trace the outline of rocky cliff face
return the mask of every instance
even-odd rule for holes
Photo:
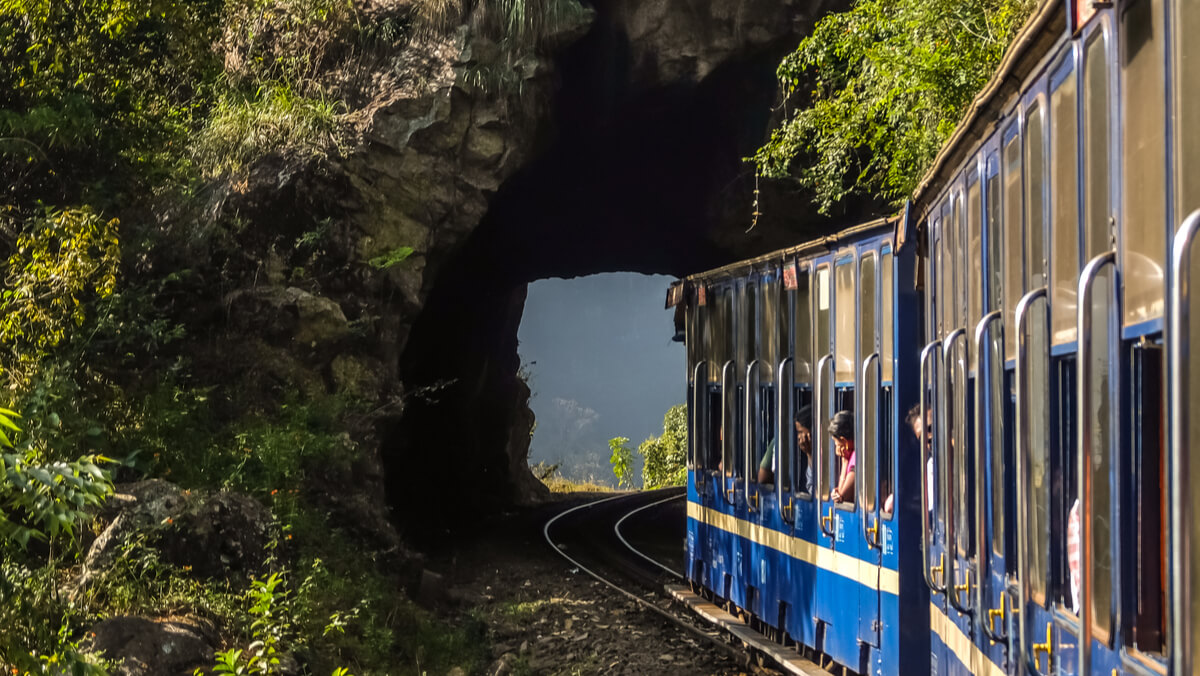
[[[430,504],[465,517],[485,505],[535,499],[541,488],[525,467],[532,417],[526,388],[517,378],[516,338],[527,284],[534,279],[622,270],[682,274],[798,240],[825,225],[777,200],[772,223],[747,234],[754,176],[741,159],[762,142],[776,97],[773,67],[815,18],[833,3],[723,0],[600,0],[559,25],[538,51],[517,58],[466,27],[410,40],[400,51],[376,58],[344,79],[356,139],[338,159],[301,164],[279,157],[260,160],[245,182],[230,186],[217,207],[252,222],[242,243],[265,264],[235,268],[236,287],[227,296],[226,345],[236,345],[246,361],[226,360],[227,377],[252,388],[291,387],[313,393],[349,393],[372,402],[370,418],[352,433],[379,453],[390,502],[400,516],[430,513]],[[327,244],[302,277],[276,247],[281,232],[293,237],[316,226],[330,233]]]

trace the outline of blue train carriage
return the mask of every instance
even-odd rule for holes
[[[689,450],[687,573],[694,587],[781,642],[794,642],[814,650],[859,673],[902,674],[929,671],[928,591],[921,581],[919,451],[914,435],[904,424],[905,413],[915,402],[922,305],[917,289],[917,245],[904,219],[886,219],[865,224],[834,236],[687,278],[672,288],[667,299],[681,306],[688,353]],[[834,504],[830,493],[842,469],[826,424],[839,409],[856,412],[856,494],[853,501]],[[798,427],[810,433],[810,443],[802,443]]]
[[[1189,440],[1200,435],[1200,418],[1190,396],[1200,385],[1200,369],[1189,361],[1190,335],[1200,327],[1189,312],[1192,242],[1200,214],[1200,65],[1200,3],[1188,0],[1075,1],[1042,3],[913,198],[911,209],[925,243],[925,326],[920,362],[920,402],[928,409],[933,439],[921,460],[931,465],[932,508],[922,528],[923,576],[929,589],[932,674],[1192,674],[1200,613],[1192,585],[1200,571],[1200,498],[1190,485]]]

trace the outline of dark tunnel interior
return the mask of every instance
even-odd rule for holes
[[[421,514],[420,524],[410,524],[410,534],[468,522],[482,507],[512,503],[521,493],[507,447],[529,441],[528,392],[518,380],[517,336],[527,284],[538,279],[623,271],[684,275],[797,242],[829,227],[812,213],[778,218],[775,227],[744,234],[753,207],[754,167],[744,161],[765,139],[776,94],[775,67],[791,45],[781,44],[750,59],[725,64],[698,84],[638,89],[628,66],[628,46],[619,29],[604,21],[603,13],[589,34],[561,57],[561,85],[554,103],[553,129],[539,155],[499,190],[483,222],[442,270],[409,339],[399,367],[409,395],[402,420],[384,432],[383,451],[395,514]],[[429,524],[421,506],[436,503],[447,523]],[[663,335],[672,331],[670,316],[664,312]]]

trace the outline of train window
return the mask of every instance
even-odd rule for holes
[[[1052,91],[1050,99],[1051,128],[1050,157],[1052,229],[1051,233],[1052,329],[1051,337],[1054,345],[1075,341],[1076,323],[1076,292],[1079,273],[1078,222],[1078,188],[1076,95],[1078,91],[1069,52],[1064,66],[1052,79]]]
[[[894,327],[894,304],[893,255],[891,251],[885,248],[880,258],[880,296],[881,308],[880,327],[881,391],[881,409],[877,413],[880,421],[878,450],[879,448],[878,468],[880,479],[880,495],[883,501],[881,510],[882,518],[890,518],[894,511],[893,496],[895,481],[891,427],[891,405],[894,389],[893,383]]]
[[[1133,324],[1162,317],[1165,289],[1166,231],[1165,155],[1166,149],[1164,119],[1165,114],[1164,31],[1163,0],[1138,0],[1127,6],[1121,18],[1120,31],[1123,109],[1124,113],[1122,219],[1124,303],[1125,324]]]
[[[953,279],[947,260],[950,256],[947,248],[948,228],[952,220],[945,217],[940,220],[937,235],[937,247],[935,251],[935,259],[934,270],[936,282],[935,305],[935,314],[938,330],[934,335],[939,338],[944,337],[950,331],[953,324],[954,311],[953,296]]]
[[[875,409],[875,395],[879,386],[873,370],[864,376],[859,384],[862,400],[861,410],[855,413],[861,417],[862,438],[857,440],[856,451],[861,480],[856,482],[861,488],[857,491],[866,512],[874,511],[876,498],[876,478],[875,437],[878,413]],[[875,351],[876,299],[876,259],[873,251],[863,255],[860,264],[859,289],[859,315],[858,352],[860,365]]]
[[[1026,526],[1031,600],[1045,607],[1049,580],[1051,517],[1051,486],[1052,482],[1049,427],[1049,390],[1048,355],[1042,347],[1046,344],[1045,298],[1036,301],[1030,312],[1028,341],[1029,349],[1028,386],[1023,393],[1025,398],[1022,403],[1029,418],[1025,447],[1029,489]],[[1059,481],[1057,492],[1062,492],[1062,485]]]
[[[830,277],[829,265],[818,266],[816,278],[816,292],[817,296],[816,309],[815,336],[816,348],[815,355],[822,357],[829,354],[831,346],[831,320],[830,316],[831,300]],[[823,407],[815,412],[814,425],[822,425],[832,416],[831,403],[828,395],[833,389],[827,385],[818,400]],[[820,500],[828,500],[831,487],[830,462],[820,462],[819,473],[821,491]],[[824,449],[814,449],[814,456],[827,457],[831,446],[827,439],[828,435],[820,435],[826,440]]]
[[[940,306],[941,292],[940,288],[941,280],[940,268],[941,254],[940,250],[941,244],[940,228],[942,222],[940,218],[935,218],[928,221],[927,230],[929,253],[928,258],[925,262],[925,278],[924,291],[926,328],[925,333],[928,341],[940,337]]]
[[[736,379],[740,383],[744,377],[746,366],[749,360],[749,356],[753,348],[753,329],[754,325],[749,322],[753,319],[752,299],[754,294],[748,294],[746,288],[747,284],[746,280],[738,280],[735,284],[734,321],[734,347]]]
[[[884,383],[892,382],[893,378],[894,325],[895,319],[893,309],[894,298],[893,261],[893,254],[885,248],[881,257],[880,267],[881,305],[881,320],[880,351],[882,366],[882,379]]]
[[[1107,329],[1112,279],[1111,268],[1100,274],[1095,284],[1093,315],[1092,380],[1092,390],[1087,403],[1099,423],[1089,432],[1091,453],[1089,465],[1092,472],[1093,500],[1092,524],[1093,548],[1091,552],[1093,573],[1092,622],[1096,637],[1103,642],[1111,637],[1112,565],[1112,526],[1110,511],[1112,497],[1110,485],[1112,436],[1110,423],[1115,415],[1111,393],[1110,337]],[[1086,254],[1088,258],[1110,249],[1109,160],[1109,114],[1107,42],[1105,31],[1095,31],[1085,48],[1085,190]]]
[[[1125,516],[1133,531],[1132,561],[1126,563],[1125,588],[1130,592],[1126,606],[1132,609],[1133,630],[1126,635],[1128,644],[1142,651],[1160,652],[1164,645],[1163,638],[1165,603],[1166,528],[1164,490],[1166,483],[1164,450],[1165,432],[1162,394],[1164,386],[1163,351],[1161,345],[1141,344],[1134,347],[1131,361],[1132,471],[1127,474],[1131,479],[1132,514]]]
[[[836,268],[836,303],[835,307],[836,317],[835,339],[836,343],[835,366],[835,383],[855,383],[855,339],[856,335],[855,326],[856,313],[855,304],[855,272],[852,255],[839,261]]]
[[[1045,237],[1046,171],[1044,107],[1036,103],[1026,111],[1024,163],[1026,167],[1025,232],[1025,289],[1030,290],[1046,285]]]
[[[952,240],[947,250],[949,257],[948,263],[953,273],[953,287],[949,289],[953,300],[954,316],[953,326],[947,326],[947,333],[958,327],[965,327],[967,323],[967,290],[966,275],[972,266],[968,264],[967,255],[967,238],[965,234],[965,224],[963,214],[962,196],[961,192],[955,196],[952,212],[952,219],[950,231]]]
[[[972,332],[976,322],[982,317],[984,279],[981,268],[983,264],[981,230],[982,205],[981,194],[981,183],[977,180],[973,182],[969,182],[967,193],[967,248],[966,255],[962,260],[969,264],[961,266],[972,271],[967,275],[968,301],[968,314],[961,326],[967,328],[969,344],[972,340]],[[967,349],[970,370],[975,370],[976,356],[973,349]]]
[[[793,306],[794,382],[797,386],[804,385],[811,386],[813,382],[812,371],[813,361],[811,301],[810,296],[810,283],[808,270],[800,266],[797,271],[797,288],[791,292]]]
[[[1191,36],[1200,35],[1200,4],[1182,0],[1171,3],[1174,9],[1173,20],[1173,77],[1174,147],[1175,165],[1173,174],[1175,182],[1175,200],[1174,227],[1178,227],[1190,212],[1200,207],[1200,134],[1194,133],[1200,126],[1200,44]],[[1196,629],[1200,633],[1200,623]]]
[[[773,274],[764,277],[760,284],[759,324],[760,348],[757,357],[763,361],[761,369],[764,384],[773,381],[775,368],[780,360],[780,328],[784,325],[780,319],[779,282],[778,272],[774,270]]]
[[[1004,163],[1003,227],[1004,259],[1004,278],[1003,293],[1005,359],[1015,359],[1016,353],[1015,309],[1023,292],[1022,250],[1021,155],[1020,140],[1015,122],[1006,135],[1003,151]]]
[[[1000,182],[998,162],[996,156],[988,156],[986,167],[985,206],[983,232],[985,238],[984,249],[987,259],[987,277],[983,305],[984,311],[980,316],[1001,307],[1002,274],[1000,204]]]
[[[1109,153],[1110,129],[1109,64],[1107,54],[1107,32],[1097,30],[1085,47],[1084,76],[1084,179],[1085,261],[1101,253],[1112,249],[1111,236],[1110,176],[1111,164]]]

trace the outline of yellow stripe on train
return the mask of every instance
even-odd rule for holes
[[[834,573],[867,587],[877,588],[882,592],[898,596],[899,588],[898,572],[848,555],[749,521],[708,508],[689,500],[688,505],[688,517],[823,569]]]

